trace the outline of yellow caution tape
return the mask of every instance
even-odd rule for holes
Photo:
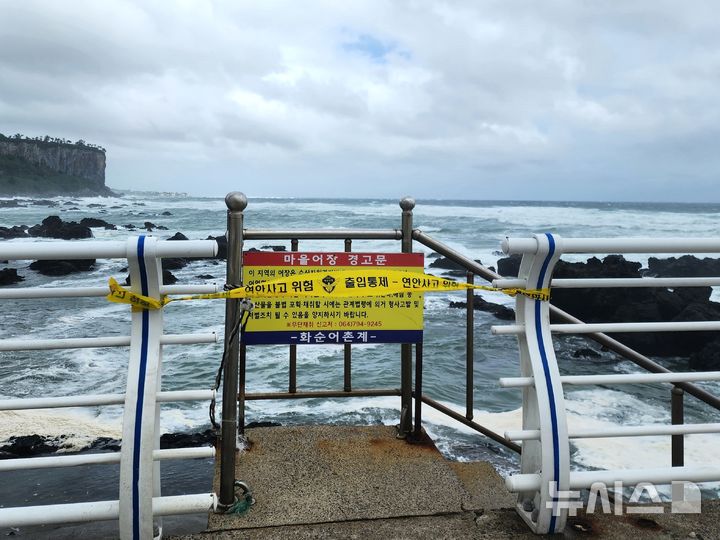
[[[110,293],[107,297],[110,301],[130,304],[139,308],[152,309],[159,309],[170,302],[205,299],[228,299],[280,297],[355,297],[380,296],[410,292],[420,293],[427,292],[442,292],[472,289],[501,292],[513,297],[519,294],[535,300],[546,301],[550,298],[550,289],[500,289],[488,286],[469,284],[427,274],[383,269],[371,270],[365,269],[322,272],[291,276],[269,281],[252,283],[245,286],[222,292],[170,298],[164,297],[158,300],[131,292],[118,284],[116,280],[110,278]]]
[[[135,293],[119,285],[117,281],[112,276],[109,280],[110,293],[105,297],[112,302],[130,304],[135,308],[146,309],[159,309],[163,307],[164,303],[156,299]]]

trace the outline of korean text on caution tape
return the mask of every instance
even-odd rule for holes
[[[172,298],[164,297],[160,300],[140,295],[122,287],[114,279],[110,277],[110,293],[107,297],[109,301],[130,304],[138,308],[151,309],[159,309],[170,302],[206,299],[228,299],[282,297],[355,297],[380,296],[404,293],[444,292],[471,289],[501,292],[511,296],[522,295],[534,300],[549,301],[550,293],[549,289],[523,289],[519,288],[501,289],[488,286],[469,284],[431,275],[384,269],[377,270],[347,270],[324,272],[291,276],[269,281],[251,283],[245,286],[222,292],[178,297]]]

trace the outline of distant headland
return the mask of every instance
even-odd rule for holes
[[[106,161],[105,148],[87,143],[81,139],[75,142],[49,136],[30,138],[18,133],[12,136],[0,135],[0,196],[55,196],[59,195],[78,196],[112,196],[117,195],[105,185],[105,173]]]

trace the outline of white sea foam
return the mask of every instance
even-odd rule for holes
[[[577,450],[573,461],[575,469],[616,469],[666,467],[670,465],[670,436],[659,437],[629,437],[586,439],[575,439],[572,443]],[[656,424],[667,415],[667,411],[644,403],[624,393],[604,390],[591,390],[567,400],[569,429],[607,429],[618,426],[617,422],[605,418],[627,414],[623,411],[637,411],[622,425]],[[361,413],[376,409],[384,410],[387,425],[397,423],[399,412],[399,399],[395,397],[379,397],[327,401],[319,403],[300,401],[277,402],[272,405],[272,417],[290,414],[302,416],[310,415],[330,418],[348,413]],[[474,409],[474,421],[502,435],[505,431],[522,429],[522,410],[518,409],[502,412],[490,412],[479,409]],[[707,463],[708,456],[713,455],[720,442],[720,434],[704,434],[686,436],[685,456],[687,465],[699,465]],[[442,439],[448,436],[439,434],[438,427],[450,427],[453,431],[467,435],[477,435],[474,430],[454,420],[433,408],[423,407],[423,420],[425,427],[434,438]],[[253,404],[247,407],[254,412],[267,411],[267,405]],[[441,403],[461,414],[465,412],[463,408],[448,402]],[[624,401],[623,409],[619,411],[617,405],[618,400]],[[447,446],[452,447],[452,439]]]
[[[86,446],[99,437],[106,437],[114,439],[120,439],[122,434],[121,424],[117,422],[110,422],[96,418],[89,414],[52,411],[44,411],[31,410],[27,411],[0,411],[0,441],[6,442],[11,437],[34,434],[53,439],[63,438],[63,450],[68,451],[78,450]]]

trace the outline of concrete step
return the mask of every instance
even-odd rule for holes
[[[415,445],[396,438],[396,429],[388,426],[354,427],[343,426],[304,426],[248,429],[247,435],[252,447],[239,456],[235,478],[247,482],[252,488],[256,503],[249,512],[241,516],[211,515],[209,530],[220,530],[415,516],[429,516],[463,511],[464,504],[472,500],[453,469],[429,439]]]

